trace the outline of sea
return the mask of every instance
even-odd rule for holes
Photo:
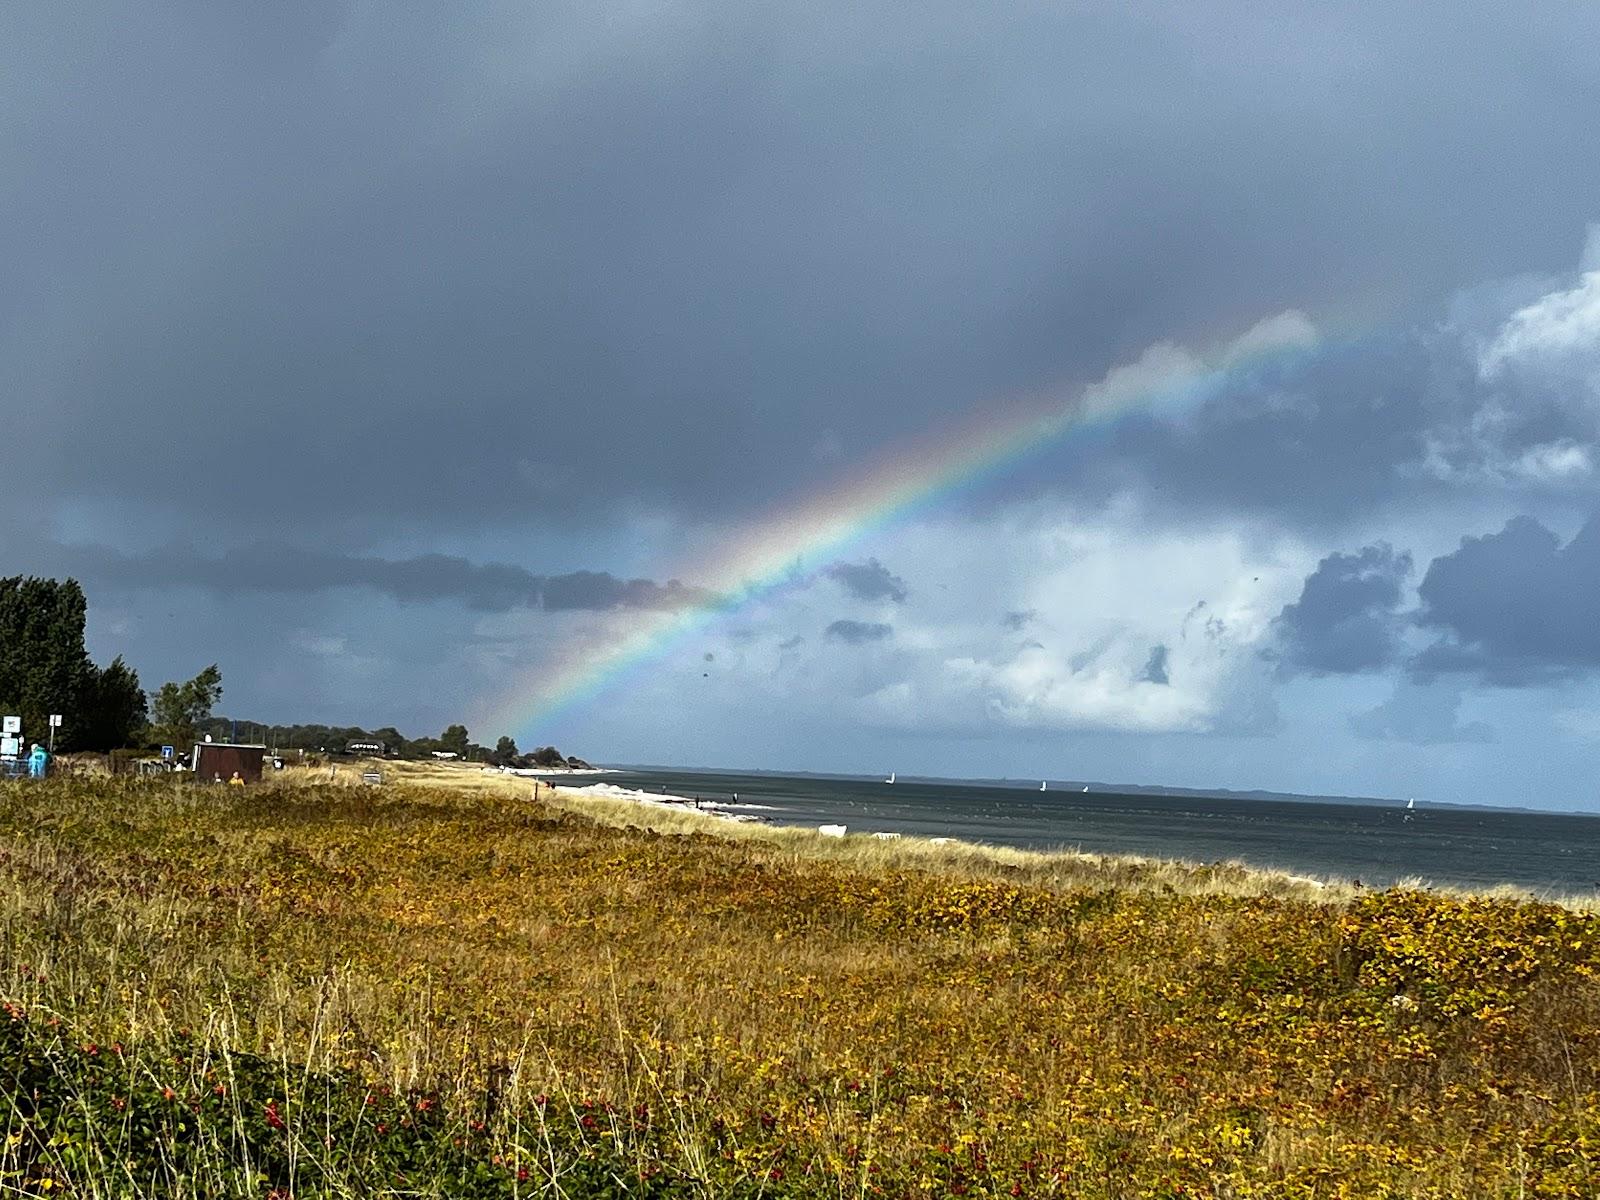
[[[714,802],[773,824],[800,826],[843,823],[851,833],[893,832],[1039,850],[1068,849],[1209,863],[1230,860],[1325,879],[1352,880],[1379,887],[1405,882],[1481,889],[1505,884],[1557,897],[1600,893],[1600,816],[1426,804],[1407,811],[1401,802],[1152,794],[1062,782],[1040,792],[1037,784],[897,777],[894,784],[873,778],[626,767],[595,781]]]

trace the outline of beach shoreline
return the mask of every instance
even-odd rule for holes
[[[485,767],[481,770],[486,774],[496,774],[528,778],[561,777],[594,776],[622,773],[615,768],[519,768],[503,767]]]
[[[967,867],[982,864],[1005,870],[1025,868],[1102,876],[1101,887],[1168,888],[1209,894],[1281,896],[1326,904],[1348,903],[1362,895],[1386,891],[1425,891],[1445,896],[1556,904],[1579,912],[1600,909],[1600,897],[1533,889],[1512,883],[1477,887],[1435,882],[1417,875],[1380,886],[1364,886],[1358,878],[1314,874],[1234,858],[1211,862],[1125,853],[1090,852],[1067,844],[1052,848],[1028,849],[949,837],[891,833],[874,829],[790,823],[730,810],[728,802],[707,801],[669,793],[655,793],[613,785],[592,785],[557,789],[541,797],[571,803],[575,810],[611,822],[636,825],[664,833],[701,832],[720,837],[757,838],[787,843],[807,853],[859,858],[868,866],[894,860],[925,867],[945,864]]]
[[[763,820],[751,810],[767,808],[765,806],[740,804],[736,801],[718,800],[704,800],[699,797],[666,793],[651,793],[642,789],[628,788],[612,784],[598,783],[564,789],[569,793],[577,794],[589,799],[608,799],[678,811],[698,813],[711,819],[741,823],[757,823]]]
[[[1443,896],[1557,904],[1580,913],[1600,909],[1600,896],[1585,892],[1543,889],[1511,883],[1471,885],[1435,881],[1417,873],[1379,885],[1363,885],[1355,876],[1309,871],[1231,857],[1210,860],[1115,851],[1085,850],[1067,841],[1047,847],[1033,848],[908,833],[893,839],[877,839],[871,826],[850,825],[844,838],[823,835],[818,824],[786,823],[767,805],[743,802],[734,810],[726,797],[702,801],[697,811],[692,793],[649,791],[601,782],[567,785],[559,779],[533,779],[457,766],[417,763],[400,766],[396,778],[457,789],[483,788],[528,800],[539,783],[537,799],[608,824],[650,829],[658,833],[706,835],[774,843],[795,854],[845,860],[870,871],[884,865],[1032,878],[1048,886],[1075,886],[1293,898],[1338,905],[1382,891],[1426,891]],[[756,819],[731,819],[746,812]]]

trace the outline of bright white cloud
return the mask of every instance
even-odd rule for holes
[[[1506,303],[1507,289],[1480,289],[1473,294],[1471,319],[1447,324],[1441,332],[1460,341],[1464,352],[1476,357],[1477,387],[1460,390],[1447,386],[1431,397],[1438,410],[1432,426],[1423,435],[1423,454],[1408,468],[1411,474],[1465,486],[1530,486],[1559,489],[1590,483],[1600,445],[1600,261],[1600,227],[1591,227],[1581,273],[1555,286],[1548,285],[1533,298]]]
[[[1179,390],[1201,377],[1204,372],[1204,363],[1186,348],[1170,343],[1159,343],[1148,348],[1135,361],[1113,367],[1101,381],[1085,389],[1078,403],[1081,414],[1088,419],[1115,415],[1150,396]]]
[[[1528,368],[1579,383],[1590,389],[1600,389],[1600,270],[1584,271],[1574,287],[1549,293],[1510,316],[1480,356],[1480,370],[1491,379],[1515,368]]]
[[[1298,310],[1290,309],[1262,320],[1232,342],[1224,356],[1224,361],[1230,364],[1239,362],[1255,355],[1289,349],[1312,349],[1319,341],[1318,330],[1306,314]]]
[[[1500,408],[1491,404],[1477,414],[1475,419],[1463,428],[1432,430],[1424,439],[1424,454],[1411,471],[1444,482],[1462,485],[1490,485],[1527,484],[1554,488],[1589,482],[1594,472],[1594,448],[1571,438],[1561,438],[1520,449],[1507,446]]]
[[[1570,439],[1559,439],[1530,447],[1512,463],[1512,473],[1536,483],[1559,483],[1587,477],[1594,471],[1591,449]]]
[[[1275,720],[1268,672],[1258,653],[1273,616],[1298,585],[1312,556],[1297,545],[1257,547],[1231,531],[1149,533],[1126,508],[1101,517],[1043,507],[1009,517],[1005,531],[950,520],[903,531],[882,555],[907,577],[912,599],[902,605],[858,606],[851,615],[893,623],[894,635],[866,646],[848,646],[811,636],[802,648],[778,649],[795,632],[817,632],[838,605],[824,588],[808,589],[762,619],[771,643],[759,655],[741,647],[745,661],[759,668],[751,687],[826,697],[829,704],[879,728],[975,733],[1016,730],[1159,732],[1258,731]],[[1151,678],[1149,664],[1156,646],[1164,647],[1164,683]],[[1030,613],[1026,622],[1007,621],[1007,613]]]
[[[1147,347],[1135,360],[1112,367],[1100,381],[1085,388],[1077,403],[1082,415],[1089,418],[1113,416],[1126,410],[1131,405],[1149,402],[1152,397],[1170,409],[1193,397],[1194,388],[1209,381],[1215,383],[1217,368],[1227,369],[1273,351],[1310,348],[1318,342],[1318,331],[1306,315],[1298,310],[1288,310],[1264,319],[1214,353],[1204,356],[1182,345],[1164,341]]]

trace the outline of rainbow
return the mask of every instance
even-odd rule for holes
[[[1180,413],[1213,392],[1235,373],[1306,352],[1316,337],[1309,323],[1297,312],[1267,320],[1207,356],[1167,344],[1158,345],[1066,400],[1053,396],[977,413],[956,428],[910,442],[870,466],[748,527],[748,533],[714,553],[682,564],[672,573],[712,592],[716,600],[671,611],[636,611],[626,629],[604,645],[569,646],[492,709],[486,723],[522,736],[621,683],[628,674],[658,660],[684,640],[759,599],[801,584],[858,541],[990,476],[1073,433],[1102,428],[1133,411]]]

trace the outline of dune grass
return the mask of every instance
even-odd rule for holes
[[[1404,890],[1364,894],[1241,870],[845,839],[732,825],[708,833],[691,815],[574,798],[534,804],[529,783],[455,770],[364,788],[324,771],[249,790],[95,778],[0,787],[0,1095],[0,1189],[36,1195],[287,1196],[1510,1196],[1594,1194],[1600,1025],[1600,917],[1555,905]]]
[[[757,823],[736,823],[687,807],[637,804],[624,800],[586,794],[584,787],[595,780],[584,777],[566,783],[557,775],[553,793],[542,780],[539,796],[547,803],[607,825],[674,834],[703,833],[730,840],[768,844],[811,858],[823,858],[867,869],[898,866],[977,873],[1001,871],[1008,879],[1052,887],[1082,886],[1243,897],[1267,896],[1345,905],[1362,894],[1362,886],[1340,877],[1315,877],[1237,860],[1201,863],[1123,854],[1090,853],[1069,847],[1035,850],[908,836],[885,840],[853,835],[843,839],[822,836],[813,828]],[[456,763],[375,763],[400,781],[478,793],[488,791],[514,799],[532,796],[531,780]],[[1550,902],[1581,912],[1600,910],[1600,899],[1593,892],[1574,895],[1505,884],[1491,888],[1465,888],[1412,876],[1397,883],[1398,890],[1426,890],[1457,897]],[[352,787],[359,782],[360,766],[333,767],[334,778]]]

